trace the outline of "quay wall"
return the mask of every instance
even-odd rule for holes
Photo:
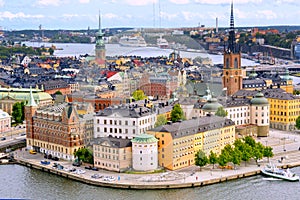
[[[37,164],[30,161],[21,159],[23,160],[16,160],[16,163],[27,167],[36,169],[63,177],[73,180],[96,186],[115,188],[124,189],[133,189],[142,190],[149,189],[147,190],[162,189],[173,189],[188,188],[199,187],[214,184],[225,182],[238,179],[258,175],[262,173],[260,169],[249,171],[242,173],[242,172],[234,175],[230,175],[217,178],[212,178],[208,180],[203,180],[191,182],[184,183],[180,182],[174,182],[169,181],[163,182],[145,182],[137,183],[139,182],[125,183],[121,183],[117,181],[113,182],[108,182],[97,179],[93,179],[85,178],[81,175],[74,174],[61,170],[55,169],[48,165]],[[295,167],[300,166],[300,161],[299,163],[286,164],[278,167],[287,168],[291,168]]]

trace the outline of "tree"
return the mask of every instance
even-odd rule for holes
[[[12,115],[12,116],[16,123],[21,123],[24,121],[21,119],[24,119],[23,113],[24,111],[22,109],[22,105],[24,105],[24,102],[23,104],[19,102],[17,102],[13,105],[12,112],[13,110]]]
[[[234,169],[236,169],[236,165],[240,165],[242,158],[242,154],[240,150],[236,148],[234,148],[234,149],[231,156],[232,158],[231,160],[234,165]]]
[[[268,158],[268,162],[269,162],[269,158],[274,156],[273,152],[272,149],[273,151],[272,147],[268,146],[266,146],[263,150],[263,156]]]
[[[258,163],[257,161],[263,158],[264,146],[260,143],[255,143],[257,144],[253,147],[252,152],[253,150],[253,157],[255,160],[257,165]]]
[[[147,98],[147,95],[146,97],[143,90],[136,90],[135,92],[134,90],[132,97],[133,95],[134,100],[139,101],[139,100],[143,100]]]
[[[215,114],[216,116],[225,117],[229,114],[228,113],[226,110],[225,111],[223,107],[218,107],[218,108]]]
[[[179,120],[183,120],[184,118],[184,114],[182,108],[181,109],[180,104],[175,104],[171,112],[171,121],[174,122],[178,121]]]
[[[255,147],[256,143],[256,141],[250,136],[246,136],[244,139],[245,143],[248,144],[253,148]]]
[[[82,148],[80,149],[75,152],[74,153],[74,154],[78,159],[79,162],[80,160],[87,163],[93,164],[94,160],[93,162],[93,154],[89,149],[85,148]]]
[[[223,152],[219,155],[218,162],[219,166],[223,167],[227,165],[227,155],[223,154],[225,153]]]
[[[296,128],[299,129],[300,129],[300,116],[298,116],[296,120]]]
[[[201,167],[205,166],[208,162],[208,159],[204,152],[201,150],[200,150],[196,153],[195,158],[195,165],[200,167],[200,171],[201,171]]]
[[[248,162],[252,156],[252,149],[250,145],[245,143],[242,147],[241,154],[242,152],[242,156],[241,159],[245,162],[245,166],[246,166],[246,162]]]
[[[154,126],[156,127],[164,125],[167,123],[167,119],[165,115],[158,115],[156,122]]]
[[[57,91],[53,94],[58,95],[62,95],[62,92],[58,90],[59,91]]]
[[[210,154],[208,160],[209,158],[209,163],[212,164],[213,164],[213,168],[214,170],[214,165],[218,162],[218,158],[216,154],[217,153],[215,153],[212,151],[210,151]]]

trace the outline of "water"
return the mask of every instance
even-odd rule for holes
[[[71,180],[37,170],[17,165],[0,165],[0,199],[7,198],[22,198],[39,200],[40,199],[82,199],[86,200],[99,199],[103,200],[110,199],[126,199],[160,200],[164,199],[169,200],[183,200],[198,199],[223,200],[240,199],[247,200],[251,199],[274,200],[293,200],[299,199],[300,193],[300,182],[290,182],[278,180],[267,179],[259,175],[252,177],[201,187],[184,189],[160,190],[133,190],[115,189],[93,186]],[[293,171],[300,175],[300,168],[294,168]]]
[[[106,55],[108,56],[125,55],[123,56],[131,55],[135,55],[143,57],[147,57],[168,56],[174,50],[168,49],[162,49],[155,47],[125,47],[118,44],[106,44]],[[54,51],[54,55],[60,57],[70,56],[74,56],[79,57],[77,56],[87,54],[94,55],[95,48],[94,44],[67,43],[51,43],[29,42],[23,42],[27,46],[40,47],[42,46],[49,47],[54,44],[57,48],[61,48],[64,50],[58,50]],[[208,57],[212,60],[213,64],[223,64],[223,55],[213,55],[206,53],[192,52],[180,51],[180,56],[193,59],[199,56],[204,58]],[[258,64],[253,61],[245,59],[242,59],[242,66],[255,66]]]

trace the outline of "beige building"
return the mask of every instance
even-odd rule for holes
[[[11,117],[8,113],[3,111],[3,110],[0,109],[0,134],[1,132],[0,138],[2,135],[2,134],[11,130]]]
[[[106,138],[99,138],[95,139],[95,141],[93,145],[94,165],[96,167],[107,170],[121,172],[132,167],[132,151],[131,142],[129,139],[125,139],[109,137],[104,137]]]

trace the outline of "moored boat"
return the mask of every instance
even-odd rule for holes
[[[261,170],[262,174],[268,176],[285,180],[290,181],[299,181],[299,176],[296,174],[292,172],[288,169],[282,169],[278,168],[273,164],[268,164]]]

